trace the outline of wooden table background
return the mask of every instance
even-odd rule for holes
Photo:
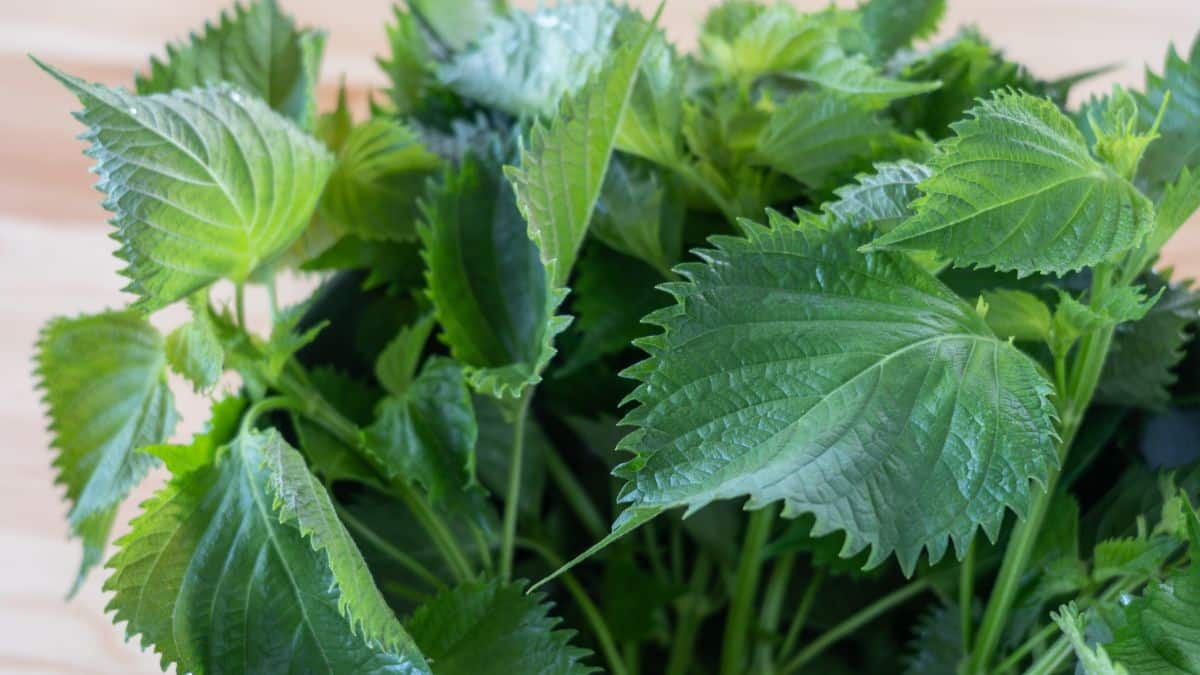
[[[32,391],[31,348],[39,326],[52,315],[94,311],[124,303],[109,229],[76,135],[81,129],[68,113],[78,107],[74,99],[26,60],[30,52],[72,73],[111,84],[129,84],[133,72],[168,39],[178,39],[224,8],[225,0],[4,0],[0,13],[0,383],[0,673],[157,673],[155,658],[124,642],[103,611],[102,574],[95,573],[73,601],[63,599],[80,558],[79,543],[67,540],[61,489],[54,486],[41,406]],[[1039,75],[1052,77],[1111,62],[1121,68],[1080,88],[1078,96],[1107,90],[1114,82],[1141,84],[1143,63],[1160,69],[1169,41],[1185,50],[1200,27],[1200,0],[951,0],[944,33],[971,22],[982,26],[988,36]],[[281,0],[301,23],[325,28],[330,34],[323,74],[322,96],[328,101],[342,72],[359,104],[383,80],[372,59],[386,48],[382,23],[390,17],[389,0]],[[668,0],[662,24],[682,46],[694,44],[697,24],[714,0]],[[1200,275],[1200,223],[1194,221],[1170,244],[1164,258],[1188,275]],[[183,438],[203,424],[204,401],[176,386],[184,419],[179,432]],[[157,473],[138,490],[118,519],[123,524],[163,477]],[[285,285],[284,297],[300,298],[312,280],[296,279]],[[160,322],[168,327],[181,316],[167,312]],[[816,9],[824,0],[803,0],[796,4]],[[648,7],[658,0],[635,0],[634,5]],[[251,296],[251,307],[262,307],[261,297]]]

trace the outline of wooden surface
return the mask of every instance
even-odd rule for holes
[[[122,642],[121,633],[104,614],[100,575],[95,573],[73,602],[63,600],[80,558],[78,543],[67,539],[61,490],[54,486],[41,407],[32,391],[31,348],[38,328],[49,316],[94,311],[124,303],[107,227],[80,142],[72,139],[81,130],[69,115],[77,103],[26,59],[30,52],[72,73],[111,84],[124,84],[167,39],[178,39],[224,7],[222,0],[108,0],[8,0],[0,6],[0,244],[0,524],[0,674],[157,673],[156,658]],[[1119,63],[1119,70],[1080,89],[1081,95],[1106,90],[1114,82],[1140,84],[1143,62],[1159,68],[1170,40],[1185,48],[1200,27],[1200,0],[951,0],[946,29],[974,22],[1010,54],[1043,76],[1053,77],[1100,64]],[[330,32],[322,90],[327,99],[342,72],[359,100],[382,80],[372,58],[384,49],[383,23],[389,15],[389,0],[281,0],[302,23],[323,27]],[[668,0],[662,24],[683,45],[694,43],[696,26],[712,0]],[[1171,244],[1164,258],[1189,275],[1200,275],[1200,223],[1192,222]],[[180,436],[191,434],[203,421],[204,401],[176,386],[184,418]],[[157,473],[138,490],[118,519],[123,523],[162,479]],[[282,294],[298,299],[312,280],[293,279]],[[805,0],[797,4],[820,8],[825,0]],[[168,313],[161,321],[165,327],[180,317]],[[632,4],[646,7],[658,1],[642,0]]]

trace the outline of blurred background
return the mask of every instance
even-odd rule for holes
[[[108,226],[77,135],[82,129],[69,115],[78,102],[26,59],[30,53],[85,79],[128,86],[151,54],[161,54],[164,42],[181,40],[228,5],[227,0],[6,0],[0,4],[0,379],[0,674],[80,673],[158,673],[156,658],[122,642],[122,632],[105,616],[100,574],[95,573],[73,601],[64,600],[80,559],[79,543],[68,541],[62,490],[54,485],[41,406],[32,389],[32,348],[39,326],[52,315],[92,312],[125,303]],[[1145,64],[1159,71],[1170,42],[1185,51],[1200,28],[1200,0],[951,0],[940,38],[972,23],[1012,58],[1047,80],[1107,63],[1117,68],[1074,89],[1072,104],[1119,83],[1141,86]],[[373,59],[387,47],[383,25],[391,16],[391,0],[279,0],[300,24],[324,28],[329,35],[322,75],[324,105],[332,103],[340,77],[344,77],[355,105],[362,110],[369,91],[385,83]],[[694,44],[700,19],[717,0],[668,0],[661,23],[675,42],[686,49]],[[1192,220],[1168,247],[1164,258],[1185,276],[1200,276],[1200,221]],[[177,434],[186,438],[202,424],[203,402],[184,386],[174,387],[184,419]],[[123,524],[163,478],[152,473],[117,518]],[[314,281],[297,277],[280,290],[284,300],[301,298]],[[829,4],[824,0],[793,0],[796,6],[814,10]],[[169,313],[155,320],[165,328],[181,318]],[[628,0],[649,12],[658,0]],[[265,306],[260,297],[250,296],[251,311]],[[533,6],[537,0],[515,0],[515,6]]]

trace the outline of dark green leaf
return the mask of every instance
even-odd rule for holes
[[[946,0],[869,0],[861,8],[863,28],[873,42],[873,51],[877,58],[885,60],[897,51],[911,45],[913,41],[931,36],[946,9]]]
[[[1168,184],[1175,182],[1185,167],[1194,171],[1200,168],[1200,38],[1194,42],[1186,62],[1172,45],[1169,51],[1162,75],[1147,70],[1145,91],[1141,98],[1139,108],[1144,128],[1151,127],[1169,92],[1170,97],[1159,127],[1160,139],[1149,146],[1138,174],[1145,183],[1149,194],[1156,195]]]

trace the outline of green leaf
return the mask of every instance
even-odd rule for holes
[[[128,635],[138,634],[162,656],[162,665],[176,664],[180,672],[269,672],[294,669],[327,673],[430,673],[426,661],[381,597],[355,545],[338,519],[327,494],[308,471],[298,453],[273,432],[251,432],[237,439],[217,463],[176,477],[145,504],[108,566],[114,570],[104,588],[114,594],[109,606],[117,622],[128,621]]]
[[[1173,46],[1169,49],[1163,73],[1159,75],[1147,70],[1144,94],[1140,95],[1139,106],[1144,128],[1150,128],[1165,101],[1166,106],[1159,128],[1159,140],[1148,146],[1138,177],[1145,182],[1148,194],[1157,195],[1166,185],[1176,181],[1184,168],[1200,169],[1200,37],[1194,42],[1186,62]],[[1169,91],[1170,101],[1166,101]]]
[[[1181,172],[1177,181],[1166,186],[1162,196],[1156,205],[1156,219],[1154,229],[1142,247],[1153,254],[1157,254],[1179,229],[1200,207],[1200,170],[1193,171],[1185,167]]]
[[[143,95],[198,88],[225,82],[265,101],[271,108],[305,128],[311,127],[316,118],[316,98],[315,89],[324,48],[325,36],[321,31],[297,30],[291,17],[283,14],[275,0],[251,0],[248,5],[234,4],[233,13],[223,13],[218,24],[206,24],[203,33],[191,35],[187,43],[167,45],[166,60],[151,59],[149,74],[136,76],[136,93]]]
[[[1051,617],[1068,638],[1082,669],[1083,675],[1129,675],[1129,671],[1120,664],[1113,662],[1102,645],[1090,646],[1084,636],[1087,625],[1085,617],[1079,613],[1074,604],[1061,606],[1057,612],[1051,612]]]
[[[686,506],[689,513],[714,500],[749,496],[748,509],[783,499],[785,516],[815,515],[814,536],[845,530],[844,557],[871,547],[868,567],[880,564],[894,551],[906,573],[912,570],[923,547],[936,562],[952,539],[960,553],[980,525],[994,539],[1007,506],[1021,513],[1030,502],[1030,483],[1044,481],[1055,461],[1051,388],[1030,360],[1010,344],[995,337],[971,307],[905,257],[857,253],[854,247],[867,236],[861,231],[829,228],[805,213],[797,225],[773,213],[770,228],[743,221],[747,238],[714,237],[715,249],[699,253],[709,264],[685,264],[677,268],[689,281],[664,286],[679,303],[647,318],[665,331],[640,342],[651,358],[625,371],[641,383],[629,398],[639,404],[622,422],[639,428],[620,443],[636,456],[614,472],[629,481],[619,499],[631,506],[617,519],[616,531],[672,507]]]
[[[399,2],[393,5],[393,22],[385,26],[389,45],[388,58],[377,58],[378,63],[387,76],[391,86],[386,89],[391,103],[397,113],[403,115],[415,113],[437,95],[433,92],[437,87],[435,72],[437,65],[433,52],[435,47],[429,32],[412,13],[405,11]]]
[[[199,293],[188,299],[193,318],[177,328],[166,337],[165,354],[170,367],[190,381],[198,391],[206,391],[215,386],[224,368],[224,349],[209,311],[207,293]]]
[[[453,51],[461,50],[479,37],[489,25],[501,18],[507,11],[507,0],[407,0],[407,4],[426,22],[442,42]]]
[[[875,164],[875,173],[857,175],[855,183],[838,188],[833,193],[839,198],[822,206],[823,210],[831,214],[836,222],[849,225],[869,225],[884,233],[888,232],[901,222],[914,214],[910,205],[919,195],[917,184],[931,176],[931,170],[926,166],[907,160],[895,162],[882,162]]]
[[[169,471],[176,476],[211,465],[216,459],[219,448],[232,441],[238,432],[246,402],[241,396],[229,395],[213,403],[210,416],[202,432],[193,435],[192,441],[188,445],[176,444],[160,444],[145,446],[140,451],[154,456],[163,461]]]
[[[1191,334],[1191,328],[1200,316],[1200,295],[1192,291],[1189,283],[1171,284],[1157,276],[1147,277],[1149,290],[1162,293],[1144,318],[1117,326],[1096,394],[1096,399],[1101,402],[1159,410],[1167,405],[1169,398],[1168,388],[1175,382],[1174,368],[1183,359],[1185,346]]]
[[[1000,338],[1012,338],[1019,341],[1041,341],[1049,338],[1051,331],[1051,314],[1045,304],[1036,296],[1028,292],[1011,289],[999,289],[994,291],[985,292],[981,297],[987,309],[985,317],[990,328]]]
[[[323,216],[341,225],[347,233],[367,239],[406,240],[416,238],[417,202],[442,161],[423,147],[414,132],[397,121],[386,118],[376,118],[354,128],[349,134],[339,152],[337,166],[329,178],[320,206]]]
[[[541,675],[584,675],[595,670],[581,663],[590,653],[569,643],[575,631],[556,629],[561,620],[549,616],[550,606],[540,594],[526,595],[522,584],[505,585],[498,581],[469,583],[443,593],[414,613],[407,623],[420,648],[437,666],[437,675],[477,675],[481,673],[537,673]]]
[[[1138,537],[1122,537],[1102,541],[1096,545],[1093,554],[1093,566],[1092,577],[1099,584],[1114,578],[1127,577],[1136,578],[1154,576],[1166,559],[1178,546],[1177,541],[1167,537],[1142,538]]]
[[[817,85],[827,91],[851,98],[859,105],[872,110],[880,110],[893,101],[935,91],[941,83],[897,80],[884,76],[861,55],[848,55],[836,50],[828,50],[801,68],[790,70],[785,74],[789,78]]]
[[[443,338],[455,359],[467,367],[468,379],[476,390],[499,397],[517,396],[529,385],[540,381],[542,370],[555,353],[553,338],[564,329],[570,318],[553,316],[563,294],[550,291],[536,245],[529,238],[512,190],[496,167],[470,156],[431,193],[423,207],[425,219],[419,228],[427,270],[428,287]]]
[[[1102,109],[1096,108],[1088,111],[1088,121],[1095,139],[1094,150],[1097,157],[1104,161],[1120,175],[1132,179],[1148,145],[1157,138],[1157,121],[1145,134],[1138,131],[1139,108],[1132,94],[1120,86],[1115,86]]]
[[[378,406],[374,421],[363,433],[363,441],[370,452],[378,457],[391,479],[400,478],[423,487],[432,503],[458,514],[482,513],[486,510],[482,492],[475,479],[475,446],[478,433],[470,396],[460,366],[450,359],[435,356],[427,362],[421,373],[402,394],[387,397]]]
[[[117,507],[155,462],[151,456],[135,451],[142,447],[164,442],[172,433],[178,418],[166,379],[166,361],[162,336],[143,318],[134,312],[108,312],[96,315],[53,319],[42,328],[37,344],[36,373],[50,419],[51,445],[58,451],[54,460],[57,483],[63,485],[71,505],[67,518],[73,536],[83,539],[83,561],[71,592],[77,590],[90,569],[100,562]]]
[[[904,675],[958,675],[965,656],[962,643],[961,612],[957,605],[950,604],[940,604],[923,613],[916,625],[913,636],[909,643],[910,652],[906,655]]]
[[[417,365],[429,336],[433,328],[433,315],[427,312],[413,323],[405,326],[388,344],[378,358],[375,365],[375,376],[388,392],[394,395],[402,396],[408,389],[416,372]]]
[[[660,31],[654,31],[643,56],[626,112],[619,126],[616,145],[619,150],[642,157],[666,166],[675,166],[682,158],[682,134],[685,75],[686,65]],[[641,21],[623,21],[618,26],[618,31],[625,34],[645,27]]]
[[[766,6],[750,2],[727,2],[712,10],[703,23],[699,39],[699,59],[727,79],[746,81],[765,74],[790,70],[800,67],[825,51],[838,48],[836,27],[826,14],[802,14],[789,5],[781,4]]]
[[[617,251],[642,260],[668,277],[670,268],[678,261],[681,252],[685,209],[680,191],[669,177],[647,165],[627,158],[616,157],[610,164],[595,211],[590,230],[595,237]]]
[[[930,37],[935,31],[946,9],[946,0],[870,0],[860,7],[863,29],[871,39],[874,53],[879,60],[885,60],[899,50],[910,46],[914,40]]]
[[[122,272],[132,280],[127,289],[139,296],[136,306],[149,311],[160,308],[224,278],[243,283],[262,265],[269,264],[303,232],[333,163],[323,146],[257,99],[222,84],[206,89],[142,96],[87,83],[38,62],[80,99],[85,108],[77,117],[90,128],[83,136],[92,143],[86,154],[97,159],[98,186],[107,196],[103,206],[114,213],[115,236],[122,245],[117,254],[129,264]]]
[[[531,12],[513,12],[489,24],[473,45],[455,55],[437,70],[437,78],[460,95],[517,116],[551,116],[558,106],[560,99],[581,89],[593,73],[609,60],[610,43],[623,12],[610,3],[600,0],[589,0],[538,8]]]
[[[505,173],[513,185],[518,206],[528,225],[529,235],[537,244],[552,287],[560,288],[565,285],[589,224],[604,181],[622,118],[628,105],[641,60],[653,32],[648,28],[639,36],[623,45],[587,82],[577,94],[564,99],[549,126],[536,123],[531,132],[529,149],[521,152],[520,167],[506,167]]]
[[[362,284],[364,291],[383,286],[391,286],[401,290],[417,288],[424,284],[424,264],[421,258],[421,248],[417,242],[374,241],[346,235],[315,258],[305,262],[300,268],[305,271],[342,270],[365,270],[367,275]]]
[[[890,127],[869,107],[862,104],[857,98],[824,91],[806,91],[789,98],[774,111],[759,137],[755,154],[758,162],[790,176],[814,190],[826,189],[835,180],[851,173],[876,154],[889,137]]]
[[[914,204],[917,215],[874,241],[868,249],[935,250],[960,266],[975,265],[1028,274],[1036,272],[1060,274],[1105,261],[1139,244],[1153,224],[1153,205],[1130,184],[1090,156],[1082,135],[1052,103],[1021,92],[999,92],[970,111],[970,119],[953,124],[957,136],[939,143],[939,152],[930,160],[934,173],[918,187],[925,194]]]
[[[1200,625],[1197,621],[1196,607],[1200,605],[1200,566],[1194,561],[1186,568],[1172,573],[1162,582],[1152,581],[1142,595],[1120,608],[1122,624],[1114,627],[1112,641],[1107,647],[1112,657],[1138,675],[1172,675],[1200,673]]]

